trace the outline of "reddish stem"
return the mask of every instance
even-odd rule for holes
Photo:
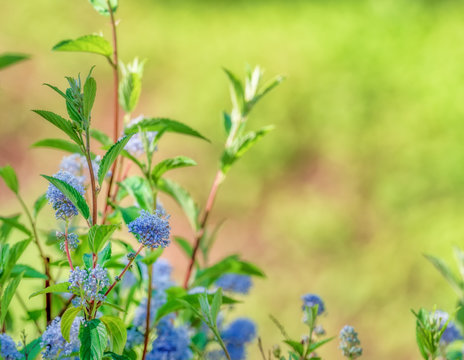
[[[118,277],[111,285],[105,293],[105,296],[107,296],[110,292],[120,280],[121,280],[125,273],[129,268],[135,259],[139,254],[144,247],[144,245],[141,245],[137,251],[135,255],[128,263],[122,271]]]
[[[148,342],[149,338],[151,321],[150,320],[151,314],[151,309],[152,285],[152,277],[153,265],[148,266],[148,293],[147,297],[146,316],[146,327],[144,337],[144,346],[142,356],[142,360],[145,360],[148,346]]]
[[[209,194],[200,226],[200,228],[196,235],[193,249],[190,261],[187,270],[186,276],[184,280],[184,288],[187,288],[195,262],[201,239],[203,237],[208,218],[214,203],[218,188],[222,181],[224,176],[220,170],[217,171],[214,181]]]

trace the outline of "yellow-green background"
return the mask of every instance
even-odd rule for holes
[[[142,97],[136,113],[174,118],[193,126],[212,140],[212,144],[169,134],[160,146],[159,158],[179,154],[191,156],[200,164],[195,168],[175,171],[171,176],[189,188],[199,203],[203,204],[213,177],[224,136],[219,112],[229,108],[228,88],[222,65],[242,74],[246,63],[262,65],[268,77],[280,72],[288,79],[259,104],[249,123],[252,129],[271,123],[277,127],[233,169],[218,197],[212,224],[227,218],[217,243],[215,259],[232,251],[260,265],[269,277],[257,281],[248,301],[236,310],[256,320],[266,348],[280,339],[280,334],[267,317],[271,312],[296,336],[302,335],[300,296],[308,291],[322,295],[328,311],[322,322],[330,336],[347,323],[357,327],[367,359],[419,359],[415,346],[414,321],[410,308],[438,306],[452,312],[455,295],[422,255],[427,252],[451,259],[452,245],[461,245],[464,234],[464,2],[456,0],[249,1],[121,0],[119,34],[121,59],[126,62],[136,56],[147,59]],[[89,54],[51,53],[50,48],[60,40],[96,32],[111,36],[107,18],[98,15],[85,0],[54,0],[2,1],[0,15],[0,50],[31,53],[32,59],[0,73],[0,166],[10,162],[18,171],[23,192],[29,204],[47,188],[39,173],[54,174],[62,155],[59,151],[28,148],[32,142],[59,134],[29,110],[39,108],[65,113],[61,100],[41,83],[47,82],[65,87],[64,76],[87,72],[94,63],[99,88],[94,118],[96,128],[111,129],[111,71],[104,59]],[[191,237],[186,220],[172,202],[166,201],[176,233]],[[1,214],[13,214],[20,209],[2,183],[0,187]],[[176,265],[176,278],[181,279],[186,265],[183,255],[172,246],[166,254]],[[341,359],[335,341],[320,353],[327,359]],[[39,259],[32,252],[22,261],[39,266]],[[47,207],[44,225],[54,225]],[[257,358],[256,345],[250,346],[250,358]]]

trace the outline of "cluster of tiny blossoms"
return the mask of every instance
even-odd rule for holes
[[[356,359],[362,355],[362,348],[359,346],[360,344],[357,333],[352,326],[345,325],[342,329],[340,333],[340,348],[342,351],[344,356],[349,359]]]
[[[55,215],[57,219],[67,220],[74,216],[78,215],[78,211],[75,205],[56,187],[52,184],[50,184],[47,191],[46,196],[49,202],[52,206],[55,211]],[[84,195],[85,191],[84,187],[80,180],[72,174],[66,171],[61,170],[53,176],[58,179],[66,183],[71,186],[76,190],[82,195]]]
[[[42,359],[79,359],[75,356],[70,358],[71,354],[79,351],[80,343],[78,336],[79,332],[79,328],[83,320],[80,316],[73,321],[70,332],[70,341],[68,342],[63,338],[61,330],[61,318],[57,317],[50,323],[45,331],[42,335],[41,342],[41,347],[43,348],[42,355]]]
[[[152,345],[152,350],[147,354],[146,359],[149,360],[166,360],[170,359],[175,360],[188,360],[192,358],[192,352],[189,347],[190,343],[190,337],[186,326],[181,326],[175,327],[170,317],[164,317],[159,323],[156,328],[157,332],[157,336]]]
[[[169,245],[170,227],[168,220],[169,216],[164,214],[161,210],[156,210],[154,214],[141,209],[140,216],[128,225],[129,231],[135,235],[142,245],[152,248],[165,247]]]
[[[70,281],[69,290],[78,297],[76,299],[73,303],[75,305],[82,305],[86,302],[92,302],[96,301],[99,302],[104,301],[105,297],[101,292],[105,287],[111,285],[107,273],[107,269],[102,268],[98,263],[95,268],[89,269],[81,269],[77,267],[70,272],[69,283]]]
[[[63,158],[60,164],[60,169],[69,173],[75,176],[82,184],[90,182],[90,173],[88,165],[87,160],[83,155],[76,153],[71,155],[70,155]],[[98,156],[93,160],[91,161],[95,180],[97,177],[99,167],[100,157]]]
[[[223,275],[216,281],[216,285],[221,288],[225,291],[233,292],[243,294],[248,294],[250,289],[252,285],[251,277],[247,275],[229,273]]]
[[[62,232],[58,232],[57,230],[56,235],[57,238],[60,242],[60,249],[64,252],[65,252],[66,243],[65,245],[66,240],[68,243],[68,247],[70,250],[74,250],[78,247],[79,243],[79,240],[77,234],[73,233],[68,233],[67,236]]]
[[[157,132],[144,132],[140,133],[135,133],[127,143],[124,148],[127,151],[134,157],[142,157],[145,153],[145,145],[144,143],[145,141],[147,146],[151,147],[156,137]],[[127,128],[128,127],[132,126],[140,122],[144,119],[144,115],[140,115],[132,120],[127,124]],[[151,149],[148,149],[150,153]],[[156,150],[156,148],[152,149]]]
[[[20,359],[22,356],[19,351],[18,351],[15,343],[11,337],[9,335],[5,334],[0,334],[0,352],[1,358],[2,358],[6,360],[11,360]]]

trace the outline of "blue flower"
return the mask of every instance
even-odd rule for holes
[[[85,297],[81,301],[85,300],[90,301],[104,301],[105,297],[101,292],[105,287],[111,285],[107,274],[107,270],[103,268],[97,263],[96,267],[89,270],[85,269],[81,269],[77,266],[74,270],[71,270],[69,280],[70,284],[69,289],[74,294]]]
[[[447,328],[445,329],[440,340],[441,343],[446,345],[458,340],[462,340],[463,338],[461,332],[457,326],[453,321],[448,321],[449,317],[449,314],[441,310],[437,310],[434,314],[435,318],[439,321],[441,330],[448,320]]]
[[[49,185],[46,195],[48,202],[52,204],[53,209],[56,211],[55,214],[56,218],[65,220],[70,218],[78,214],[78,210],[70,200],[57,188],[54,185],[50,184]],[[70,173],[65,171],[60,170],[59,172],[54,175],[54,177],[65,182],[71,186],[76,190],[82,195],[86,192],[80,180]]]
[[[0,354],[3,359],[8,360],[20,359],[22,356],[17,349],[16,346],[15,342],[13,340],[9,335],[5,334],[0,334]]]
[[[90,183],[90,174],[88,165],[87,160],[83,155],[76,153],[71,155],[70,155],[63,158],[60,164],[60,169],[69,173],[75,176],[82,183]],[[95,179],[97,178],[98,171],[101,159],[99,155],[91,161]],[[111,174],[110,171],[107,176]]]
[[[152,248],[165,247],[169,245],[170,228],[169,221],[168,223],[169,216],[165,216],[158,211],[153,214],[141,209],[140,216],[128,224],[129,232],[133,233],[142,244]]]
[[[344,356],[350,359],[356,359],[362,355],[362,348],[358,345],[360,345],[360,341],[359,341],[357,332],[355,331],[353,327],[347,325],[342,328],[340,335],[340,348],[342,351]]]
[[[224,274],[216,281],[216,285],[221,288],[225,291],[229,291],[244,294],[248,294],[249,291],[252,285],[251,277],[247,275],[235,274],[229,273],[231,274]]]
[[[171,287],[175,284],[171,278],[172,270],[172,266],[168,260],[160,258],[153,265],[153,270],[152,283],[155,288],[159,290],[165,290]]]
[[[142,344],[144,341],[144,334],[139,331],[134,327],[131,327],[131,328],[127,330],[127,333],[126,348],[130,349],[134,347],[135,346]]]
[[[78,247],[79,243],[79,241],[78,236],[74,233],[69,233],[67,237],[68,243],[68,247],[70,250],[74,250]],[[65,234],[61,232],[56,232],[56,236],[60,242],[60,248],[64,253],[65,251]]]
[[[145,152],[144,140],[146,141],[150,152],[156,150],[156,147],[153,147],[153,143],[156,137],[157,132],[150,132],[141,132],[134,134],[125,146],[124,150],[128,151],[132,156],[137,157],[141,157]],[[128,127],[138,123],[144,119],[143,114],[138,117],[133,119],[127,126]]]
[[[226,346],[228,352],[232,360],[244,360],[246,355],[245,345],[250,342],[255,338],[256,334],[256,326],[253,321],[247,318],[239,318],[230,323],[226,330],[223,331],[221,335]]]
[[[59,316],[50,323],[45,331],[42,335],[41,346],[44,350],[42,352],[43,359],[70,359],[69,355],[74,352],[78,352],[80,347],[80,343],[78,335],[80,326],[83,320],[81,317],[77,317],[73,322],[70,332],[70,342],[67,342],[63,337],[61,333],[61,320]],[[77,359],[77,357],[72,357],[72,359]]]
[[[322,300],[318,295],[309,293],[303,296],[302,295],[303,305],[303,311],[306,307],[308,308],[312,308],[317,305],[318,307],[317,315],[321,315],[325,310],[325,308],[324,304]]]
[[[192,353],[189,347],[190,343],[190,338],[186,327],[174,327],[169,317],[161,320],[157,327],[157,337],[153,343],[151,352],[147,354],[146,360],[188,360],[192,358]]]

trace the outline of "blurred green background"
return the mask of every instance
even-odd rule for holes
[[[409,309],[422,306],[454,311],[454,294],[422,255],[427,252],[451,260],[452,245],[460,245],[464,236],[464,2],[455,0],[255,1],[120,0],[119,51],[123,62],[137,56],[147,59],[142,97],[136,113],[170,117],[187,123],[213,140],[212,144],[171,134],[160,146],[159,158],[181,154],[197,159],[198,167],[174,172],[173,177],[190,189],[199,204],[204,204],[215,170],[224,137],[220,113],[229,107],[228,85],[222,66],[242,74],[246,63],[262,65],[268,77],[281,73],[288,79],[259,104],[249,123],[252,129],[271,123],[277,127],[232,170],[218,197],[212,224],[227,218],[217,243],[215,259],[234,251],[259,264],[269,277],[256,283],[248,302],[237,307],[236,314],[248,314],[257,321],[266,348],[282,338],[267,316],[272,313],[296,336],[302,334],[300,296],[308,291],[322,295],[329,313],[321,320],[329,335],[335,335],[344,324],[355,325],[364,346],[366,359],[405,359],[420,358],[415,346],[414,319]],[[40,84],[46,82],[65,87],[64,76],[87,72],[94,63],[99,88],[94,119],[97,129],[111,129],[111,71],[104,59],[89,54],[51,53],[50,48],[60,40],[95,32],[110,36],[109,21],[96,13],[86,1],[38,0],[30,1],[3,1],[0,16],[0,50],[30,53],[33,58],[0,73],[0,166],[10,162],[18,171],[25,199],[30,203],[47,188],[39,173],[54,174],[63,154],[53,150],[29,149],[32,142],[57,135],[54,129],[29,111],[35,107],[65,113],[61,99]],[[187,222],[174,204],[166,200],[176,234],[192,237]],[[20,208],[2,183],[0,187],[0,213],[13,214]],[[177,264],[176,277],[181,280],[186,264],[182,254],[172,245],[166,255]],[[329,359],[342,359],[335,341],[320,353]],[[250,349],[250,359],[258,358],[255,344]],[[44,221],[52,225],[50,209]]]

